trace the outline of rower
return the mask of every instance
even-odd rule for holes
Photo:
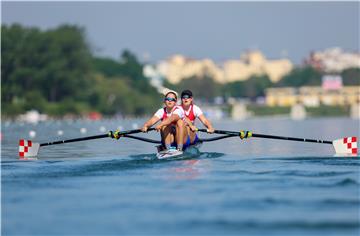
[[[165,106],[157,111],[153,116],[153,117],[146,121],[141,129],[143,132],[147,132],[148,128],[154,125],[159,121],[161,121],[155,128],[156,130],[161,132],[161,138],[162,142],[166,149],[170,150],[172,147],[176,146],[178,151],[183,151],[184,141],[186,141],[187,133],[183,119],[185,118],[184,112],[181,107],[177,106],[177,93],[174,91],[170,91],[165,94],[164,102]]]
[[[195,125],[195,121],[197,117],[204,125],[207,129],[208,133],[214,133],[214,129],[210,121],[206,118],[201,109],[197,105],[193,104],[193,93],[189,90],[184,90],[181,94],[181,106],[184,111],[185,116],[186,118],[184,119],[187,131],[190,137],[184,145],[185,148],[190,145],[196,144],[197,143],[199,139],[196,133],[197,129]]]

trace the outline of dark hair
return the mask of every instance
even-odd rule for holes
[[[175,92],[171,91],[170,91],[165,94],[165,99],[169,94],[173,94],[177,100],[177,96]]]
[[[189,90],[183,90],[181,94],[181,97],[185,96],[183,95],[188,95],[190,97],[194,96],[193,95],[191,91]]]

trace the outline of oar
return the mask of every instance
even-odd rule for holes
[[[40,147],[45,146],[61,144],[74,142],[90,140],[97,139],[112,137],[113,138],[119,138],[130,134],[141,133],[141,129],[133,129],[135,130],[119,131],[110,131],[106,134],[102,134],[98,135],[84,137],[65,140],[56,141],[41,143],[41,144],[27,140],[21,139],[19,142],[19,156],[22,157],[32,157],[37,156]],[[156,130],[154,128],[149,128],[148,131]]]
[[[241,139],[253,137],[258,138],[274,139],[283,140],[295,141],[306,142],[317,143],[328,144],[332,144],[335,150],[336,154],[348,154],[357,155],[358,151],[357,150],[357,137],[347,137],[331,141],[323,140],[312,139],[302,138],[291,137],[261,134],[252,133],[251,131],[238,131],[240,132],[233,131],[219,130],[215,130],[214,133],[219,134],[223,134],[232,135],[228,137],[230,137],[239,136]],[[208,132],[208,130],[206,129],[199,129],[196,131],[204,132]]]

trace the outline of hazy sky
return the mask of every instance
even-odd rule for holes
[[[180,53],[196,59],[210,58],[217,62],[221,62],[227,59],[238,59],[241,53],[248,49],[260,49],[267,58],[279,58],[286,55],[295,63],[300,63],[313,50],[321,50],[331,47],[339,47],[349,51],[359,51],[359,2],[239,2],[229,2],[225,3],[217,2],[136,2],[132,3],[128,2],[2,2],[2,24],[19,23],[26,26],[36,26],[42,29],[54,28],[61,24],[76,24],[85,28],[87,37],[94,52],[98,55],[109,56],[117,59],[123,49],[128,48],[142,58],[144,54],[148,54],[152,63],[166,58],[176,53]]]

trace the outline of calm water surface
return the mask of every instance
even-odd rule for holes
[[[334,157],[331,145],[260,139],[241,140],[237,137],[204,144],[201,148],[201,154],[197,157],[172,160],[155,160],[155,147],[151,144],[124,138],[118,140],[104,139],[42,147],[37,161],[21,161],[17,159],[17,143],[20,138],[28,138],[30,129],[36,131],[37,135],[33,140],[41,142],[73,138],[104,133],[99,130],[101,126],[113,130],[120,126],[125,130],[141,125],[144,120],[114,120],[97,122],[71,121],[49,122],[36,125],[2,122],[2,155],[1,159],[2,195],[2,235],[178,235],[182,234],[247,235],[360,235],[359,158]],[[359,136],[359,121],[344,118],[295,121],[284,119],[256,119],[240,122],[229,121],[213,122],[217,129],[237,130],[244,129],[259,133],[330,140],[347,136]],[[158,139],[158,133],[148,133],[140,136]],[[89,131],[84,135],[78,131],[84,126]],[[58,130],[65,132],[61,137],[57,135]]]

